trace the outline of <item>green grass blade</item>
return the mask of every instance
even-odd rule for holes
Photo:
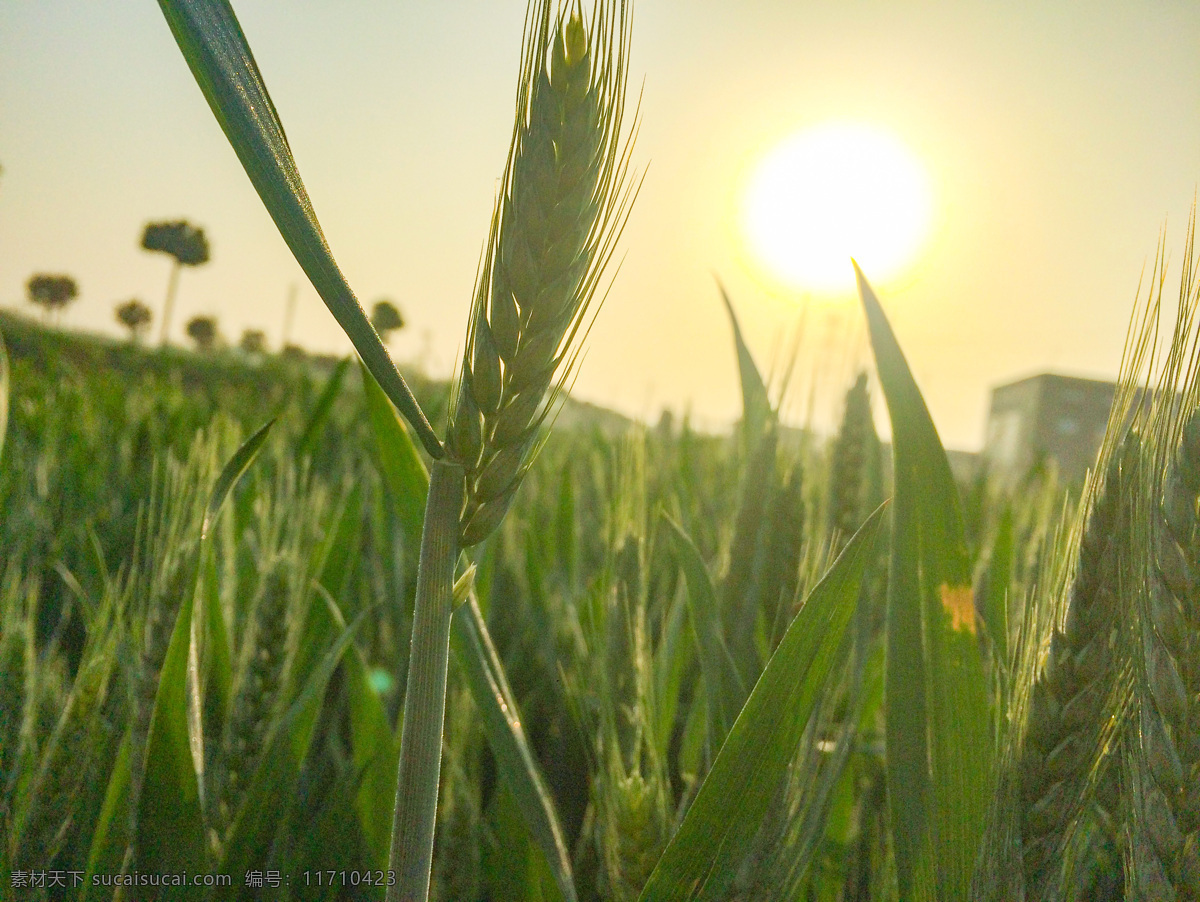
[[[296,259],[384,391],[414,428],[427,451],[435,458],[443,456],[442,447],[406,383],[400,375],[333,258],[299,174],[280,121],[246,39],[228,0],[161,0],[159,4],[175,38],[203,94],[268,211]]]
[[[553,534],[554,538],[554,552],[553,559],[565,574],[567,585],[575,586],[577,573],[578,549],[576,503],[573,467],[568,462],[563,469],[554,516]]]
[[[350,358],[343,358],[337,365],[325,385],[297,443],[296,452],[296,460],[302,460],[312,454],[324,428],[328,421],[351,361]]]
[[[540,770],[522,727],[518,708],[473,592],[471,597],[455,612],[452,623],[452,646],[456,658],[466,677],[501,777],[511,792],[525,824],[543,852],[566,902],[574,902],[577,898],[570,856],[556,813],[552,796],[542,779]]]
[[[364,495],[361,481],[355,481],[344,501],[335,528],[332,532],[326,551],[319,581],[340,604],[345,604],[345,593],[361,559],[361,548]]]
[[[404,534],[407,554],[414,555],[420,546],[429,478],[426,468],[410,438],[408,431],[379,385],[364,367],[362,375],[368,415],[375,435],[380,471],[390,491]]]
[[[481,852],[481,881],[487,892],[482,898],[502,902],[558,902],[559,897],[551,877],[548,864],[530,835],[517,803],[507,784],[500,784],[486,809],[483,828],[491,839],[483,845]]]
[[[227,634],[218,594],[215,566],[208,566],[212,556],[210,534],[226,498],[260,453],[276,420],[272,419],[265,424],[241,446],[224,465],[211,491],[202,521],[199,565],[206,578],[197,581],[203,588],[197,600],[199,607],[190,621],[186,671],[186,684],[188,732],[200,799],[202,808],[206,799],[203,715],[205,691],[210,668],[214,667],[215,689],[222,706],[228,695],[232,678],[232,667]]]
[[[970,565],[957,489],[941,442],[919,390],[876,297],[856,265],[859,289],[892,426],[895,493],[887,611],[885,697],[889,804],[901,898],[965,899],[968,892],[991,793],[993,745],[986,676],[977,638]]]
[[[131,736],[128,730],[118,750],[108,785],[103,805],[93,833],[84,882],[85,889],[82,898],[97,901],[113,897],[110,889],[93,885],[92,875],[99,873],[119,873],[128,840],[128,818],[132,777],[131,770]]]
[[[193,759],[188,718],[187,674],[193,606],[192,593],[187,593],[182,601],[165,657],[152,713],[146,748],[144,780],[138,802],[137,828],[135,837],[137,868],[144,873],[201,873],[206,871],[204,824],[199,785]],[[179,895],[172,898],[198,898],[193,888],[178,888]]]
[[[698,658],[708,701],[710,736],[714,748],[719,747],[735,721],[746,697],[745,685],[724,641],[721,628],[722,620],[713,583],[698,549],[681,527],[664,514],[663,518],[670,528],[670,533],[677,557],[685,573],[689,611],[698,644]]]
[[[0,460],[3,460],[3,450],[7,424],[10,388],[9,365],[7,353],[2,330],[0,333]]]
[[[671,739],[679,713],[680,697],[685,675],[693,665],[695,643],[687,629],[689,613],[687,597],[683,593],[676,593],[669,603],[668,612],[664,617],[661,636],[653,653],[655,714],[653,726],[654,745],[666,761],[668,757]]]
[[[386,868],[399,749],[399,745],[379,695],[370,685],[367,667],[359,650],[353,646],[346,655],[343,670],[348,701],[353,762],[355,772],[361,775],[353,802],[363,832],[377,868]],[[333,623],[344,629],[342,613],[324,587],[319,587],[322,601]]]
[[[753,837],[795,751],[837,659],[842,637],[855,611],[861,577],[871,557],[882,519],[882,507],[866,521],[810,595],[789,627],[742,710],[679,829],[662,856],[641,895],[642,902],[720,898]]]
[[[222,610],[215,557],[211,554],[207,555],[206,572],[203,582],[204,596],[204,626],[206,631],[201,674],[205,691],[213,694],[207,710],[227,711],[232,692],[233,668],[231,648],[228,630]]]
[[[262,448],[276,420],[272,419],[265,424],[241,446],[223,467],[213,487],[206,507],[202,525],[202,540],[207,538],[229,493],[240,478],[252,464]]]
[[[730,299],[723,285],[718,280],[718,287],[732,326],[736,348],[743,399],[743,428],[747,451],[753,451],[762,435],[771,416],[771,409],[766,386],[745,342]]]
[[[376,867],[386,867],[399,753],[399,744],[391,726],[380,696],[370,684],[366,665],[358,648],[352,648],[346,657],[346,678],[354,768],[363,775],[354,802],[361,828],[371,851]]]

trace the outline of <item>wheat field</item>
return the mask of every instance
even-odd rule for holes
[[[159,0],[177,43],[269,214],[359,355],[328,366],[282,357],[251,364],[229,352],[196,355],[72,337],[5,316],[0,354],[0,897],[7,899],[584,900],[1200,900],[1200,294],[1188,235],[1173,324],[1163,263],[1135,303],[1118,394],[1100,456],[1083,486],[1039,468],[1017,482],[956,482],[917,383],[866,275],[857,278],[876,368],[845,386],[840,427],[832,437],[787,428],[726,296],[743,409],[732,436],[680,426],[556,426],[640,183],[626,102],[631,15],[624,2],[600,0],[593,9],[535,1],[527,14],[512,141],[484,249],[459,370],[450,386],[397,370],[333,259],[234,11],[225,0]],[[874,424],[885,410],[892,438],[885,447]]]

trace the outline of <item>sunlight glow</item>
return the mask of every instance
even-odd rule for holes
[[[854,283],[850,258],[855,258],[872,280],[883,281],[895,276],[913,261],[929,230],[932,202],[928,179],[921,165],[897,138],[873,126],[839,121],[808,129],[785,140],[762,159],[750,180],[743,207],[743,231],[751,250],[773,275],[792,287],[820,292],[844,290]]]

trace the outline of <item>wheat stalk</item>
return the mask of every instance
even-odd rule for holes
[[[474,302],[461,372],[452,403],[448,451],[467,473],[467,498],[461,518],[460,545],[471,546],[490,534],[503,518],[533,452],[538,430],[577,362],[577,338],[635,193],[628,179],[628,142],[621,139],[629,23],[625,2],[599,2],[586,26],[578,6],[552,18],[550,0],[541,0],[530,12],[517,105],[518,119]]]

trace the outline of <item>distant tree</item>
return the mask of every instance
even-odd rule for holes
[[[186,334],[194,341],[199,351],[210,351],[215,345],[218,337],[217,322],[214,316],[196,316],[189,321],[186,326]]]
[[[246,329],[243,333],[240,342],[240,348],[248,354],[260,355],[264,353],[266,348],[266,338],[265,334],[262,330],[254,329]]]
[[[405,320],[397,307],[390,301],[385,299],[378,301],[374,304],[370,320],[373,326],[385,343],[388,339],[389,333],[402,329],[405,325]]]
[[[174,259],[168,283],[166,298],[164,303],[160,343],[165,344],[168,338],[179,274],[183,266],[198,266],[210,261],[209,245],[203,230],[181,219],[177,221],[149,223],[144,228],[141,245],[146,250],[168,254]]]
[[[118,305],[115,309],[115,315],[118,322],[130,331],[131,340],[140,341],[152,319],[152,313],[148,307],[138,299],[132,299]]]
[[[35,305],[42,307],[47,317],[61,310],[71,303],[78,296],[78,286],[74,279],[66,275],[36,274],[28,280],[26,285],[28,300]]]

